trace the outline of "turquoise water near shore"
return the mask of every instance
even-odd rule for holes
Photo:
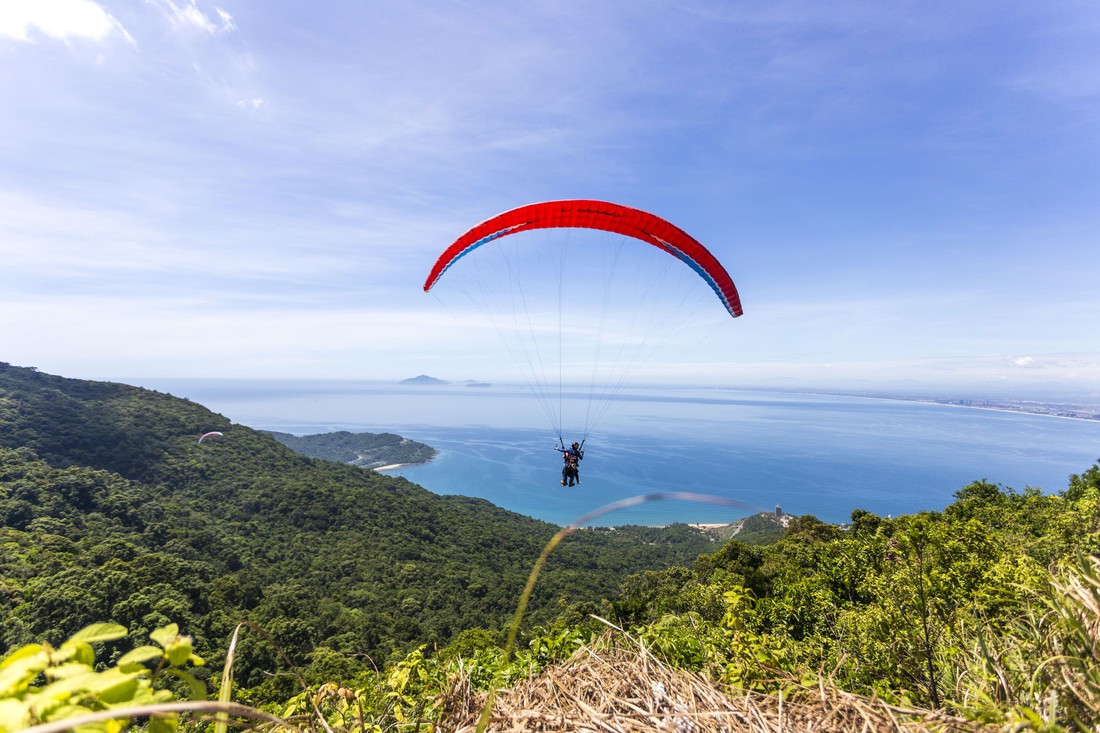
[[[1066,488],[1068,475],[1085,471],[1100,458],[1100,422],[884,399],[718,389],[636,389],[616,400],[612,414],[588,437],[580,487],[561,488],[557,435],[543,426],[520,388],[415,387],[361,382],[265,382],[192,380],[146,380],[142,385],[187,397],[250,427],[305,434],[338,430],[394,432],[436,447],[441,453],[430,463],[390,470],[434,492],[481,497],[509,510],[564,525],[602,505],[644,493],[690,490],[743,501],[745,509],[678,501],[655,502],[602,516],[596,524],[722,523],[779,505],[790,514],[812,514],[827,522],[845,522],[855,508],[885,515],[944,509],[958,489],[981,478],[1021,491],[1030,485],[1051,494]],[[584,396],[566,397],[565,404],[581,410]]]

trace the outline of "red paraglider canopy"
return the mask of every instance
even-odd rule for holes
[[[668,221],[648,212],[617,204],[594,200],[563,200],[530,204],[504,212],[473,227],[452,243],[436,261],[424,285],[424,291],[429,291],[448,268],[463,256],[482,245],[505,236],[528,230],[551,228],[583,228],[607,231],[629,236],[657,247],[685,262],[705,280],[718,296],[731,316],[736,317],[743,314],[738,293],[731,278],[719,261],[698,241]]]

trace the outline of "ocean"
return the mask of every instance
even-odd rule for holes
[[[781,510],[794,515],[811,514],[826,522],[846,522],[855,508],[886,516],[945,508],[960,488],[983,479],[1020,491],[1030,486],[1053,494],[1065,488],[1069,474],[1084,472],[1100,458],[1100,422],[908,401],[828,395],[699,388],[630,389],[619,396],[586,440],[579,487],[561,487],[558,435],[545,425],[522,388],[502,386],[412,386],[366,382],[314,381],[160,380],[134,382],[196,401],[242,425],[303,435],[340,430],[396,433],[435,447],[440,454],[429,463],[389,470],[436,493],[480,497],[515,512],[564,526],[603,505],[635,496],[661,492],[696,492],[738,501],[739,507],[676,500],[652,502],[600,516],[595,524],[726,523],[759,511]],[[564,396],[565,413],[585,411],[586,395]],[[566,444],[582,436],[564,434]]]

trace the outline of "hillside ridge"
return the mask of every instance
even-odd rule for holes
[[[444,644],[465,628],[498,627],[511,617],[531,567],[559,527],[505,510],[482,499],[437,495],[404,479],[296,454],[269,434],[241,425],[190,400],[125,384],[71,379],[0,363],[0,542],[9,549],[0,556],[0,651],[33,641],[60,642],[87,624],[111,619],[127,627],[136,641],[170,620],[194,637],[198,654],[218,660],[239,620],[253,620],[274,635],[298,664],[307,665],[314,649],[327,648],[349,668],[369,668],[364,655],[381,662],[418,644]],[[645,532],[577,533],[558,548],[532,599],[529,613],[535,623],[552,618],[561,602],[607,597],[631,574],[688,562],[713,546],[701,533],[646,528]],[[239,678],[245,687],[263,683],[274,659],[258,647],[238,652]],[[197,437],[214,429],[224,435],[200,444]]]

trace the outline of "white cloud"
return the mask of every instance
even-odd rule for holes
[[[5,0],[0,6],[0,35],[33,43],[33,33],[37,32],[50,38],[67,42],[71,39],[80,39],[103,42],[114,36],[119,36],[134,45],[134,40],[120,22],[93,0]]]
[[[221,22],[219,27],[223,30],[234,30],[236,27],[230,14],[222,9],[215,6],[215,11]]]
[[[214,34],[232,31],[236,28],[231,15],[219,7],[214,7],[215,20],[198,8],[195,0],[189,0],[178,4],[172,0],[157,0],[157,4],[161,6],[174,25],[181,27],[197,29],[210,34]]]
[[[1039,367],[1042,365],[1033,357],[1028,356],[1011,359],[1012,366],[1023,368],[1032,368]]]

